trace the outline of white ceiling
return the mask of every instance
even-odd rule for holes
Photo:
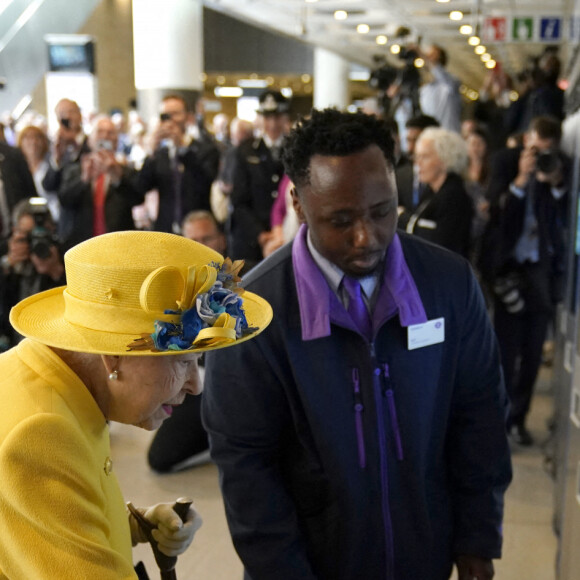
[[[308,43],[326,48],[340,54],[352,62],[375,69],[373,56],[385,54],[393,64],[397,62],[389,53],[390,44],[401,40],[396,37],[397,30],[406,26],[412,33],[403,40],[403,44],[420,40],[425,44],[433,42],[445,46],[449,55],[449,69],[471,88],[479,89],[486,72],[484,65],[458,29],[461,24],[477,25],[482,29],[486,18],[507,17],[509,23],[513,17],[533,17],[537,28],[540,17],[568,16],[573,8],[571,0],[456,0],[440,3],[433,0],[210,0],[203,0],[208,7],[259,26],[301,39]],[[521,71],[526,64],[527,57],[539,54],[547,43],[533,42],[489,42],[483,37],[483,42],[492,56],[511,74]],[[449,14],[452,9],[464,12],[464,19],[458,22],[450,21]],[[336,10],[344,10],[349,14],[346,20],[338,21],[333,17]],[[371,28],[367,34],[361,34],[356,31],[357,24],[366,24]],[[378,35],[387,35],[389,44],[381,46],[375,42]],[[567,58],[565,42],[563,42],[560,55],[564,64]]]

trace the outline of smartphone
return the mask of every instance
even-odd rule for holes
[[[113,149],[113,145],[112,141],[108,140],[101,140],[97,142],[97,150],[103,150],[112,151]]]

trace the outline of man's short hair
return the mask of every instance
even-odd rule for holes
[[[162,98],[161,102],[163,103],[169,100],[176,100],[180,101],[183,105],[186,112],[188,112],[189,108],[188,104],[186,100],[183,96],[176,94],[167,94]]]
[[[204,210],[195,210],[188,213],[183,219],[182,224],[183,229],[187,223],[194,223],[198,221],[208,220],[215,226],[216,230],[221,231],[221,229],[217,221],[214,216],[210,211]]]
[[[433,117],[428,115],[421,114],[410,118],[405,124],[406,128],[414,128],[418,129],[423,130],[429,127],[439,127],[440,123]]]
[[[441,46],[437,44],[433,44],[432,47],[436,49],[438,54],[438,56],[437,60],[442,67],[446,67],[448,60],[448,55],[446,50]]]
[[[541,139],[551,139],[558,143],[560,142],[562,135],[562,130],[561,123],[557,118],[550,116],[539,116],[532,119],[529,126],[529,131],[535,131]]]
[[[394,165],[394,141],[384,122],[377,118],[363,113],[345,113],[332,108],[321,110],[313,109],[310,117],[299,120],[284,142],[282,157],[286,173],[297,187],[308,184],[310,179],[310,160],[314,155],[331,156],[346,156],[360,152],[372,145],[379,146],[389,164]]]

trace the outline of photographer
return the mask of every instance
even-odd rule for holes
[[[61,252],[57,244],[55,234],[55,226],[46,202],[43,198],[32,198],[20,202],[14,209],[13,222],[15,226],[8,242],[8,251],[1,259],[2,268],[1,303],[0,310],[2,314],[0,322],[1,350],[15,345],[21,338],[11,327],[8,321],[8,315],[12,307],[21,300],[35,293],[65,284],[64,269]]]
[[[542,349],[555,304],[562,299],[563,278],[565,259],[565,235],[568,191],[571,172],[569,159],[559,150],[561,128],[559,120],[551,117],[538,117],[532,120],[529,130],[525,135],[523,148],[503,150],[497,153],[492,165],[490,183],[487,194],[491,207],[490,221],[483,240],[481,272],[494,293],[494,323],[500,346],[506,384],[511,400],[509,427],[513,440],[521,445],[531,445],[534,441],[524,425],[541,360]]]
[[[81,155],[89,151],[87,138],[83,131],[81,111],[77,103],[69,99],[60,99],[55,108],[55,112],[59,126],[53,141],[51,165],[43,180],[42,185],[45,191],[56,191],[60,188],[64,168],[71,164],[79,163]]]
[[[427,67],[433,78],[430,82],[422,86],[420,90],[420,105],[423,113],[433,117],[440,123],[441,127],[459,133],[461,129],[461,99],[459,91],[460,82],[446,70],[447,58],[447,52],[441,47],[434,44],[425,51],[417,50],[426,62]]]
[[[218,173],[220,153],[216,146],[207,140],[192,139],[187,133],[187,129],[192,120],[185,101],[182,97],[175,95],[165,96],[161,104],[159,124],[153,135],[153,154],[147,157],[138,177],[137,186],[142,195],[156,188],[159,194],[159,211],[153,230],[180,233],[182,218],[192,210],[210,210],[210,193],[211,185]]]
[[[103,116],[96,119],[89,141],[91,152],[82,155],[79,163],[71,164],[63,170],[62,181],[58,193],[62,209],[59,227],[61,241],[66,249],[91,237],[110,232],[135,229],[132,214],[132,207],[143,203],[143,195],[138,192],[133,182],[133,172],[118,161],[115,154],[118,138],[117,129],[109,117]]]

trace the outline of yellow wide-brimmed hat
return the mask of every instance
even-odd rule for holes
[[[18,303],[10,312],[10,322],[19,333],[49,346],[79,352],[119,355],[149,356],[199,352],[231,346],[250,339],[266,328],[272,318],[272,309],[268,302],[257,295],[241,289],[237,275],[243,263],[231,261],[203,245],[174,234],[144,231],[125,231],[96,236],[70,249],[64,256],[67,285],[34,295]]]

